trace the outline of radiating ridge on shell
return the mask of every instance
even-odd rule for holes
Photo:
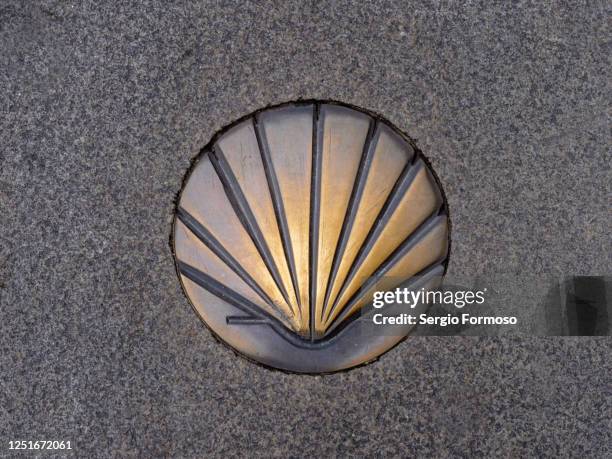
[[[388,338],[375,345],[364,343],[362,351],[350,351],[346,339],[338,336],[357,313],[370,306],[373,292],[384,282],[387,288],[417,280],[414,276],[425,274],[423,283],[443,274],[448,252],[448,222],[443,195],[430,169],[411,143],[385,122],[362,111],[337,103],[291,103],[262,111],[231,126],[201,153],[188,177],[178,203],[174,232],[174,246],[178,269],[185,291],[198,314],[217,335],[241,352],[268,365],[295,371],[331,371],[352,366],[393,345]],[[302,350],[279,350],[284,346],[293,346]],[[323,357],[322,352],[337,354]]]

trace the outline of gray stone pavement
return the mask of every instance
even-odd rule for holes
[[[222,126],[263,106],[301,98],[338,99],[382,114],[411,136],[430,159],[447,193],[453,227],[450,274],[467,277],[502,272],[549,276],[609,274],[612,254],[610,239],[610,6],[604,2],[296,2],[60,2],[3,1],[0,11],[0,456],[31,457],[8,450],[8,440],[70,440],[74,457],[381,456],[611,457],[612,349],[610,338],[411,338],[369,366],[338,374],[318,377],[290,375],[255,366],[215,341],[192,311],[177,282],[169,241],[174,201],[190,161]]]

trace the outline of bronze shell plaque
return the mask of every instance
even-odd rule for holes
[[[403,327],[400,333],[382,333],[363,319],[371,309],[373,290],[411,284],[413,288],[432,287],[444,273],[449,247],[447,208],[440,187],[425,159],[409,140],[387,122],[360,109],[335,103],[313,101],[290,103],[257,112],[226,128],[204,148],[190,171],[178,201],[173,231],[173,240],[177,270],[185,292],[197,314],[216,336],[240,353],[262,364],[292,372],[319,373],[346,369],[375,359],[407,336],[411,327]]]

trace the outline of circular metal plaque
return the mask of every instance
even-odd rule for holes
[[[204,148],[188,175],[177,205],[173,238],[177,270],[184,290],[196,312],[213,333],[241,354],[263,364],[292,372],[319,373],[345,369],[373,360],[409,335],[412,325],[397,326],[391,332],[372,322],[374,292],[409,285],[412,289],[433,288],[444,273],[449,249],[448,220],[443,192],[422,155],[408,139],[379,117],[342,104],[312,101],[287,104],[259,111],[222,131]]]

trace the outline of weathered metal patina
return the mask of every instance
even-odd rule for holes
[[[443,194],[428,164],[412,142],[379,117],[342,104],[312,101],[286,104],[260,111],[226,128],[202,151],[189,174],[178,201],[173,238],[177,269],[185,292],[199,316],[218,337],[244,355],[263,364],[290,371],[312,373],[337,371],[370,361],[395,345],[411,331],[409,325],[393,335],[383,334],[363,318],[369,314],[373,290],[409,284],[417,288],[433,286],[444,273],[449,249],[448,218]]]

